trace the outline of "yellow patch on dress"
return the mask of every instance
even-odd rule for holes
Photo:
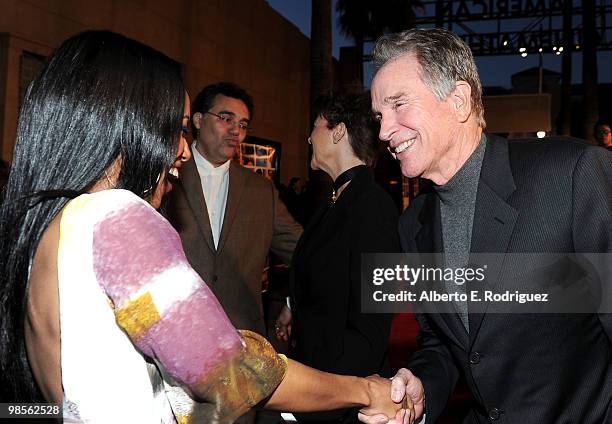
[[[119,326],[125,330],[131,337],[138,338],[154,324],[160,319],[159,314],[150,293],[148,292],[135,299],[126,303],[123,307],[115,311],[116,319]]]
[[[175,417],[177,421],[178,424],[190,424],[191,422],[191,415],[175,415]]]

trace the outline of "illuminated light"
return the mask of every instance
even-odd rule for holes
[[[539,138],[544,138],[546,136],[546,132],[544,131],[539,131],[536,134],[538,139]]]
[[[562,53],[559,51],[558,51],[554,54],[559,55]]]
[[[508,41],[506,40],[503,41],[503,46],[507,46],[508,45]]]
[[[522,52],[524,53],[521,53],[522,58],[523,57],[527,57],[528,54],[526,52]]]
[[[564,49],[562,45],[561,47],[559,47],[558,51],[561,52],[563,52]]]
[[[557,51],[557,47],[555,46],[553,46],[552,50],[555,51]]]
[[[520,49],[519,47],[519,52],[522,53],[526,51],[526,48],[522,47]]]
[[[580,49],[580,45],[578,44],[577,43],[575,47],[577,50]]]
[[[539,48],[538,52],[541,53],[543,52],[543,49],[541,48]]]

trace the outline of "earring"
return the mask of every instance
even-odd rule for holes
[[[159,173],[156,180],[155,184],[154,184],[147,189],[143,191],[143,197],[145,197],[150,194],[150,193],[159,182],[161,177],[161,173]]]
[[[312,145],[312,142],[311,137],[308,137],[307,140],[308,144]]]

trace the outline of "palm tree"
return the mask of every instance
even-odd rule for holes
[[[340,12],[339,22],[341,30],[344,34],[354,39],[356,49],[360,64],[363,62],[363,54],[364,42],[372,40],[387,32],[396,32],[415,27],[415,17],[414,7],[423,6],[420,0],[336,0],[336,10]],[[359,65],[361,82],[363,82],[363,74]]]
[[[597,42],[598,44],[596,29],[596,4],[595,0],[584,0],[583,4],[583,72],[582,76],[584,93],[583,96],[583,124],[585,139],[589,140],[591,143],[595,143],[593,132],[594,125],[598,119],[598,109],[597,86],[598,82],[597,63]]]
[[[572,27],[573,11],[573,0],[564,0],[563,5],[563,43],[562,70],[561,103],[561,108],[559,115],[557,129],[557,133],[568,137],[571,133],[571,90],[572,68],[572,53],[574,49],[574,44]]]
[[[310,92],[311,106],[311,123],[314,119],[313,112],[314,103],[318,96],[331,92],[333,84],[332,67],[332,46],[331,23],[331,0],[312,0],[311,9],[311,48],[310,52],[311,62],[311,88]]]

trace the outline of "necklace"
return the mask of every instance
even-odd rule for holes
[[[335,203],[338,197],[337,193],[340,188],[346,183],[352,180],[362,169],[366,168],[366,165],[357,165],[357,166],[350,168],[342,173],[337,177],[333,183],[333,190],[331,198],[333,204]]]

